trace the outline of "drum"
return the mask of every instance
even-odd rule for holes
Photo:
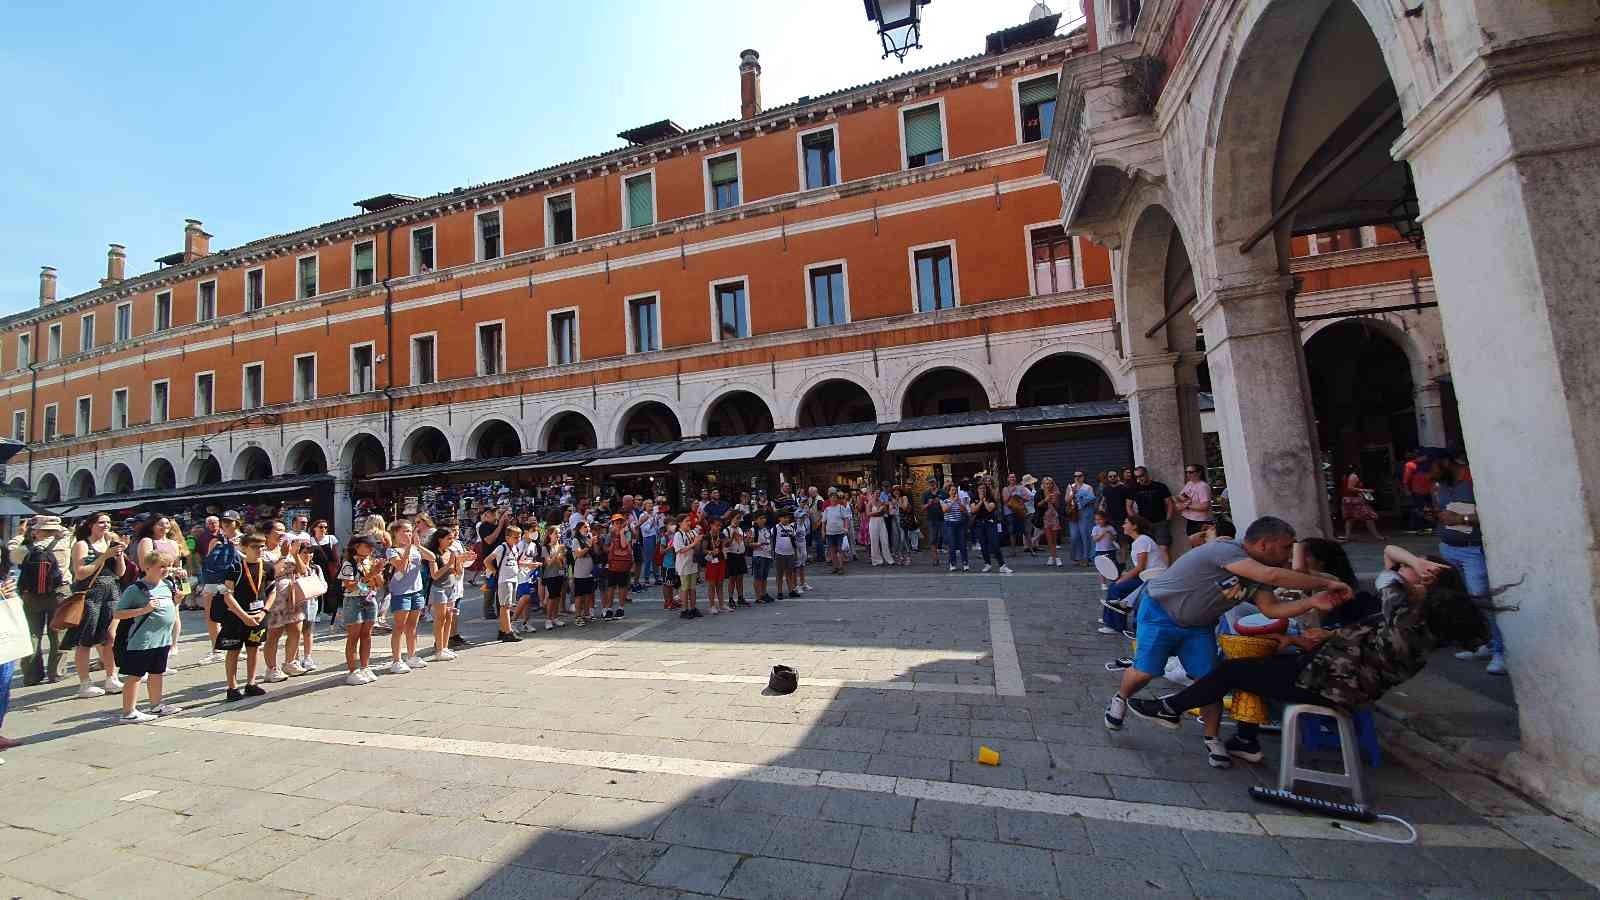
[[[1236,635],[1218,635],[1218,643],[1226,659],[1260,658],[1273,655],[1278,650],[1278,642],[1267,637]],[[1256,694],[1235,690],[1230,713],[1235,721],[1260,725],[1268,723],[1266,702]]]

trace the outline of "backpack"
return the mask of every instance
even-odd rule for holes
[[[128,642],[151,615],[147,613],[136,618],[131,621],[124,621],[117,629],[113,641],[113,651],[120,658],[128,652]],[[147,601],[151,599],[150,590],[141,579],[134,583],[141,585]]]
[[[241,552],[230,542],[224,539],[218,539],[203,559],[201,567],[201,583],[206,584],[221,584],[225,582],[230,571],[234,567],[242,564],[243,558]]]
[[[607,566],[610,571],[617,572],[626,572],[631,570],[633,565],[633,556],[630,543],[626,540],[617,540],[612,542],[607,554]]]
[[[38,595],[49,595],[67,583],[53,550],[56,545],[62,538],[57,534],[46,546],[36,543],[32,544],[21,566],[18,584],[21,589]]]

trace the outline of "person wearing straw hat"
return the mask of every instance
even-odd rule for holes
[[[60,676],[61,646],[62,632],[50,628],[49,623],[57,605],[70,596],[68,577],[72,539],[62,526],[59,517],[52,515],[36,515],[25,523],[22,530],[8,542],[8,557],[13,565],[24,567],[16,587],[21,598],[33,653],[19,662],[25,686],[56,682]],[[54,562],[53,574],[45,559]],[[25,566],[31,554],[35,563]]]

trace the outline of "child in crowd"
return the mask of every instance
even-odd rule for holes
[[[798,509],[794,518],[795,535],[794,540],[795,551],[791,587],[792,594],[796,595],[811,590],[806,581],[806,567],[808,555],[807,551],[811,537],[811,522],[809,514],[804,509]]]
[[[751,542],[753,546],[752,561],[753,588],[756,603],[769,603],[773,600],[767,590],[767,584],[773,565],[773,530],[768,524],[768,514],[764,511],[758,511],[755,515]]]
[[[213,603],[214,615],[219,616],[219,631],[214,648],[225,653],[226,700],[230,702],[240,701],[244,696],[261,696],[266,691],[255,683],[260,646],[265,637],[266,595],[270,587],[270,568],[260,555],[266,539],[252,531],[241,538],[242,561],[235,578],[224,583],[221,595],[223,603]],[[246,653],[246,683],[241,691],[237,678],[240,650]]]
[[[124,589],[111,617],[121,623],[118,627],[116,659],[123,682],[121,723],[141,723],[181,712],[180,707],[163,702],[163,681],[178,616],[169,583],[164,578],[166,569],[176,564],[175,555],[163,550],[149,550],[140,561],[144,576]],[[137,692],[141,679],[146,680],[150,712],[137,709]],[[6,672],[3,676],[9,679],[12,673]]]
[[[697,559],[700,550],[702,538],[700,531],[689,524],[676,530],[672,538],[672,546],[683,609],[680,614],[681,618],[689,619],[698,618],[702,615],[696,607],[695,587],[699,574],[699,563]]]
[[[662,548],[663,598],[663,609],[668,610],[680,609],[681,605],[675,595],[676,591],[680,584],[680,580],[676,570],[676,554],[673,548],[673,538],[678,530],[678,517],[669,515],[663,522],[661,534]]]
[[[545,533],[545,549],[541,577],[544,594],[545,630],[563,627],[566,623],[558,617],[562,611],[568,567],[568,552],[557,529],[552,527]]]
[[[573,579],[574,609],[575,624],[580,627],[586,627],[590,621],[595,584],[594,573],[594,547],[592,539],[592,528],[588,522],[582,521],[573,528],[569,541],[570,563]]]
[[[1102,511],[1097,511],[1094,516],[1094,527],[1091,533],[1094,557],[1107,557],[1113,564],[1117,564],[1117,552],[1116,529],[1110,525],[1106,514]],[[1107,591],[1108,581],[1103,575],[1099,577],[1100,591]],[[1118,563],[1118,571],[1120,574],[1121,568]]]
[[[417,654],[416,649],[419,621],[428,599],[421,580],[426,565],[436,560],[435,555],[419,543],[412,525],[402,520],[391,528],[392,545],[387,554],[388,569],[391,573],[388,582],[393,628],[391,635],[392,660],[388,670],[392,674],[405,674],[415,668],[425,668],[427,664]]]
[[[374,543],[366,535],[356,535],[349,543],[338,576],[344,588],[343,612],[346,631],[345,655],[347,670],[346,683],[353,686],[368,684],[378,679],[370,667],[372,635],[378,612],[377,591],[382,578],[382,565],[374,554]]]
[[[464,596],[466,567],[472,563],[473,555],[463,547],[457,538],[457,524],[452,521],[442,521],[434,530],[427,543],[428,549],[434,553],[435,560],[429,564],[432,579],[430,600],[434,610],[434,660],[450,661],[457,657],[449,646],[459,614],[459,605]]]
[[[522,580],[522,557],[525,551],[522,546],[522,529],[517,525],[507,524],[504,529],[502,543],[496,546],[485,561],[486,570],[497,588],[498,623],[499,627],[498,639],[503,642],[515,642],[520,640],[512,626],[512,611],[517,602],[518,588]]]
[[[269,683],[281,682],[292,676],[304,674],[293,655],[299,636],[299,623],[303,617],[305,602],[300,592],[296,590],[296,581],[300,574],[298,559],[294,554],[287,554],[274,565],[268,605],[270,611],[265,623],[267,629],[264,655],[267,668],[265,681]],[[278,641],[286,636],[285,652],[288,662],[281,670],[278,663]]]
[[[798,548],[792,510],[785,508],[778,512],[778,524],[772,531],[772,545],[774,564],[777,575],[778,588],[777,599],[798,595],[794,579],[794,568]],[[773,598],[768,594],[763,602],[774,602]]]
[[[730,606],[745,607],[750,605],[745,597],[744,586],[744,579],[748,566],[745,533],[736,516],[730,516],[730,524],[726,532],[724,547],[726,553],[728,586],[733,595]]]
[[[1126,598],[1133,596],[1145,580],[1166,569],[1169,564],[1165,549],[1150,536],[1151,522],[1137,514],[1127,516],[1122,529],[1132,541],[1129,566],[1118,579],[1109,586],[1103,604],[1102,622],[1097,630],[1101,635],[1123,634],[1128,629],[1128,613],[1132,610]]]
[[[514,620],[513,633],[524,634],[533,631],[530,622],[534,609],[542,605],[539,600],[540,583],[538,573],[543,564],[542,549],[537,528],[531,523],[527,528],[523,528],[517,546],[518,565],[516,577],[515,604],[511,618]]]
[[[623,618],[625,613],[623,607],[629,600],[629,591],[634,561],[630,528],[627,518],[620,514],[614,514],[611,519],[606,552],[606,588],[602,600],[602,619]]]
[[[726,609],[723,591],[723,583],[726,576],[726,566],[723,535],[717,531],[712,531],[703,541],[704,573],[708,604],[714,616]]]

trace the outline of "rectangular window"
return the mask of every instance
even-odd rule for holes
[[[656,351],[661,349],[659,309],[659,298],[657,294],[628,300],[629,338],[629,352],[640,353]]]
[[[195,406],[194,415],[198,417],[213,415],[215,410],[214,374],[210,372],[203,372],[195,375]]]
[[[217,317],[217,286],[215,280],[197,284],[197,322],[207,322]]]
[[[172,325],[172,292],[163,292],[156,295],[154,303],[154,311],[153,330],[157,332],[168,330]]]
[[[242,367],[242,404],[241,408],[246,410],[259,408],[264,405],[264,363],[251,363]]]
[[[435,268],[434,226],[413,229],[411,233],[411,274],[421,274],[430,272]]]
[[[297,260],[297,299],[305,299],[315,297],[318,293],[318,258],[314,255],[302,257]]]
[[[706,165],[710,196],[710,210],[722,210],[740,205],[739,160],[737,154],[728,154],[714,158],[708,158]]]
[[[953,256],[951,246],[946,245],[915,251],[913,255],[917,309],[920,313],[956,307],[956,298]]]
[[[81,437],[91,433],[92,417],[92,397],[79,397],[76,402],[75,435]]]
[[[1030,234],[1033,286],[1035,295],[1056,293],[1075,289],[1072,239],[1059,224],[1032,229]]]
[[[476,223],[479,260],[490,260],[499,258],[502,254],[501,227],[501,216],[499,210],[479,213],[476,217]]]
[[[906,154],[905,167],[910,169],[942,162],[945,158],[943,128],[941,122],[941,105],[930,104],[905,111],[902,118],[902,138]]]
[[[555,246],[573,242],[575,238],[575,218],[572,192],[546,198],[546,246]]]
[[[305,354],[294,357],[294,400],[299,401],[307,401],[315,399],[317,395],[317,371],[315,354]]]
[[[114,324],[115,341],[120,342],[131,340],[132,335],[132,327],[133,309],[131,303],[124,303],[116,306]]]
[[[59,429],[58,414],[58,405],[53,403],[46,406],[44,410],[44,424],[42,437],[44,441],[52,441],[57,438]]]
[[[495,375],[504,371],[504,324],[496,322],[479,324],[477,328],[477,371],[479,375]]]
[[[651,225],[655,223],[653,173],[643,173],[625,179],[623,203],[624,229],[638,228]]]
[[[844,268],[842,264],[820,266],[809,269],[807,275],[813,327],[819,327],[846,324],[849,320],[847,303]]]
[[[352,286],[361,287],[373,285],[376,279],[375,242],[370,240],[355,244],[352,249],[353,272],[352,277]]]
[[[836,130],[832,128],[803,135],[800,139],[805,190],[834,185],[839,182],[835,144],[836,138]]]
[[[60,358],[62,354],[62,326],[58,323],[50,324],[47,331],[47,346],[46,361],[54,361]]]
[[[18,336],[17,347],[18,351],[17,358],[17,368],[25,368],[31,365],[32,361],[31,338],[31,334],[22,334]]]
[[[95,315],[91,313],[81,317],[80,336],[80,352],[88,352],[95,348]]]
[[[714,340],[727,340],[743,338],[750,336],[746,284],[745,280],[740,280],[713,285]]]
[[[128,423],[129,391],[125,388],[114,389],[112,396],[112,405],[110,426],[113,431],[127,429]]]
[[[262,309],[266,304],[264,285],[265,268],[249,269],[245,274],[245,312],[251,312]]]
[[[550,365],[555,366],[576,363],[579,359],[579,342],[577,313],[574,309],[551,313],[549,318],[550,338]]]
[[[150,421],[153,424],[165,423],[170,417],[170,382],[166,380],[152,382]]]
[[[1025,143],[1050,139],[1058,89],[1055,75],[1016,84],[1021,130],[1021,140]]]
[[[17,410],[13,412],[12,437],[14,441],[25,443],[28,441],[27,424],[27,410]]]
[[[437,379],[436,372],[436,336],[432,334],[412,336],[411,341],[411,384],[416,385],[434,384]]]
[[[351,346],[350,352],[350,394],[363,394],[375,390],[374,375],[374,345],[370,342]]]

